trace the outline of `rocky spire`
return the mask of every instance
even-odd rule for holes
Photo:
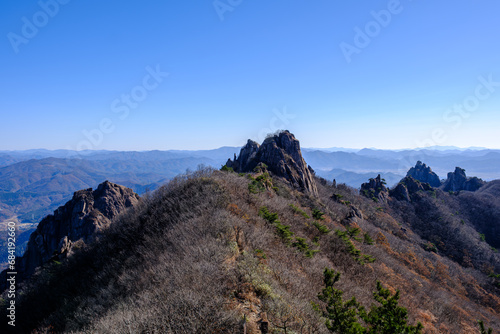
[[[386,202],[388,197],[388,190],[385,184],[385,180],[382,179],[380,174],[375,178],[371,178],[368,183],[362,183],[360,193],[366,197],[373,199],[377,201]]]
[[[425,164],[420,161],[418,161],[415,166],[411,168],[408,172],[406,176],[408,177],[410,176],[414,179],[424,183],[428,183],[431,187],[441,187],[441,182],[437,174],[432,171],[432,169]]]
[[[299,142],[290,132],[285,130],[273,136],[267,137],[261,145],[249,139],[246,145],[242,148],[237,159],[228,161],[226,165],[233,168],[237,172],[251,172],[260,163],[267,165],[269,171],[275,175],[283,178],[296,188],[317,196],[317,189],[312,170],[306,163],[302,156]]]
[[[228,159],[226,166],[233,168],[236,172],[244,172],[253,170],[257,164],[256,159],[255,159],[260,146],[258,143],[249,139],[246,145],[242,148],[238,157],[234,156],[234,160]]]
[[[443,185],[443,190],[446,191],[455,191],[453,192],[464,190],[471,191],[475,191],[482,187],[486,182],[481,179],[476,177],[468,178],[467,177],[464,169],[460,168],[461,167],[456,167],[455,171],[448,173],[447,178]]]
[[[53,259],[61,259],[69,254],[74,243],[80,240],[87,242],[91,241],[93,237],[115,217],[127,208],[139,204],[139,196],[128,188],[106,181],[98,186],[96,190],[88,189],[75,192],[72,199],[62,206],[55,210],[53,215],[48,215],[39,223],[37,228],[31,235],[24,255],[16,260],[18,278],[22,280],[32,275],[36,268]]]

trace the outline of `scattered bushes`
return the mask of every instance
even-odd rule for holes
[[[282,239],[285,244],[290,244],[290,242],[294,234],[294,233],[290,231],[290,226],[288,225],[284,225],[278,222],[275,225],[277,235]]]
[[[258,214],[267,221],[271,224],[280,223],[278,218],[278,214],[276,213],[271,213],[267,207],[264,206],[260,208]]]
[[[304,211],[297,206],[293,204],[289,204],[290,207],[294,213],[302,215],[304,218],[309,219],[310,219],[309,215]]]
[[[320,251],[318,250],[312,250],[306,241],[306,239],[304,238],[296,237],[294,243],[293,241],[292,246],[297,248],[300,252],[304,253],[306,257],[311,258],[318,252]]]
[[[316,221],[312,223],[318,230],[321,234],[325,234],[325,235],[331,232],[329,228],[324,225]]]
[[[226,166],[228,165],[223,165],[220,170],[222,171],[229,172],[233,173],[234,171],[235,170],[231,167]]]
[[[322,220],[326,219],[324,217],[325,214],[321,211],[320,210],[315,208],[315,209],[312,210],[312,215],[314,219],[318,220]]]
[[[435,244],[429,241],[424,245],[424,249],[427,251],[433,252],[437,253],[437,248]]]
[[[368,245],[373,245],[374,243],[373,239],[372,239],[368,233],[364,233],[364,243]]]
[[[382,203],[376,204],[345,185],[318,184],[319,199],[300,194],[266,175],[241,177],[229,171],[201,170],[174,180],[144,200],[143,206],[125,214],[114,222],[97,244],[82,247],[66,261],[45,267],[22,292],[18,305],[18,320],[25,332],[52,326],[54,331],[111,333],[115,332],[240,333],[243,316],[250,322],[266,311],[270,320],[270,331],[294,333],[327,333],[328,329],[309,303],[326,284],[320,279],[324,267],[334,267],[327,282],[334,281],[339,271],[343,278],[332,283],[331,295],[335,302],[330,308],[346,319],[344,324],[368,333],[409,326],[408,332],[417,331],[416,319],[421,320],[430,331],[438,331],[439,326],[452,333],[460,333],[465,322],[474,325],[482,311],[499,308],[494,281],[472,268],[466,270],[441,255],[447,247],[454,246],[450,239],[423,238],[434,242],[440,254],[426,252],[415,233],[424,234],[413,225],[421,222],[414,218],[432,214],[437,228],[470,228],[470,222],[460,224],[461,215],[452,216],[443,211],[434,212],[426,205],[440,205],[450,195],[437,191],[439,201],[435,201],[426,192],[414,197],[416,202],[422,197],[421,204],[400,203],[398,207]],[[363,218],[356,218],[357,225],[346,219],[352,210],[347,201],[361,211]],[[472,233],[471,258],[475,262],[473,246],[490,247]],[[488,313],[490,326],[496,329],[500,322],[496,315]],[[328,312],[328,297],[325,293],[324,301],[315,307]],[[271,184],[280,184],[280,196],[273,196]],[[390,289],[379,285],[373,294],[374,282],[381,278]],[[257,196],[248,193],[251,184],[256,192],[268,192]],[[333,192],[341,196],[338,201],[332,199]],[[399,223],[411,230],[406,235]],[[376,256],[378,261],[370,265],[360,265],[373,261]],[[480,231],[489,237],[494,232]],[[458,202],[462,194],[452,197]],[[445,217],[439,224],[436,217]],[[403,312],[410,306],[411,314]],[[395,292],[399,288],[402,296]]]
[[[359,263],[363,265],[367,263],[373,263],[376,259],[369,255],[364,254],[358,249],[355,246],[351,239],[358,241],[361,241],[362,239],[356,236],[360,233],[360,229],[356,227],[352,228],[348,228],[344,231],[339,230],[335,230],[335,234],[341,239],[342,239],[346,247],[347,252],[353,256]]]
[[[266,190],[271,189],[275,190],[275,191],[279,190],[277,188],[273,186],[272,180],[268,172],[265,172],[255,178],[248,174],[248,176],[251,181],[248,186],[248,188],[249,192],[255,194],[266,191]]]

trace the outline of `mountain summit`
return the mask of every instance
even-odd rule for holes
[[[234,156],[234,160],[229,159],[226,164],[227,167],[231,167],[237,172],[251,172],[260,163],[267,165],[268,170],[275,175],[283,178],[289,182],[293,187],[309,193],[313,195],[317,195],[317,189],[313,174],[315,173],[306,163],[302,155],[299,142],[292,133],[286,130],[265,139],[261,145],[251,140],[242,148],[238,157]]]
[[[415,167],[412,167],[408,172],[406,176],[409,177],[411,176],[412,178],[421,182],[427,183],[433,187],[441,187],[441,182],[437,174],[429,167],[424,163],[418,160]]]
[[[486,183],[481,179],[476,177],[468,178],[466,175],[465,170],[459,167],[456,167],[455,171],[447,174],[447,179],[443,185],[444,191],[459,191],[463,190],[472,191],[476,191]]]

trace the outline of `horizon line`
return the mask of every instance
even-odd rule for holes
[[[484,150],[500,150],[500,148],[482,147],[476,146],[462,147],[445,145],[443,146],[436,145],[432,146],[409,148],[387,148],[365,147],[361,148],[349,147],[325,147],[321,148],[315,147],[301,147],[301,149],[324,151],[332,150],[336,150],[340,151],[345,150],[356,151],[367,150],[390,151],[406,151],[429,150],[440,150],[445,151],[462,150],[460,151],[469,150],[477,151]],[[240,148],[245,145],[240,146],[222,146],[214,148],[204,149],[179,149],[175,148],[167,149],[143,149],[139,150],[107,149],[76,150],[59,148],[57,149],[37,148],[23,149],[0,149],[0,153],[13,152],[44,151],[53,152],[59,151],[66,152],[84,153],[93,152],[151,152],[156,151],[160,152],[177,151],[208,151],[226,148]]]

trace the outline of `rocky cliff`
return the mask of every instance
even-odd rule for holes
[[[317,189],[312,169],[309,168],[302,156],[299,141],[288,131],[283,131],[278,134],[269,137],[260,145],[254,141],[248,140],[247,144],[241,149],[239,156],[227,161],[226,166],[232,168],[237,172],[251,172],[260,163],[267,165],[270,172],[277,176],[284,178],[289,184],[298,189],[309,193],[313,195],[317,195]]]
[[[418,160],[415,167],[412,167],[408,172],[406,176],[408,177],[410,176],[414,179],[424,183],[428,183],[431,187],[437,187],[441,186],[441,182],[437,174],[432,171],[432,169],[425,164]]]
[[[96,190],[86,189],[75,192],[72,199],[64,205],[55,210],[53,215],[49,215],[40,222],[35,232],[31,234],[26,251],[22,257],[16,259],[16,267],[18,274],[18,279],[22,280],[32,275],[36,268],[52,259],[61,259],[69,254],[74,243],[80,240],[86,243],[91,241],[94,236],[115,217],[129,207],[136,205],[139,201],[139,196],[128,188],[106,181],[98,186]]]
[[[475,191],[482,187],[486,182],[476,177],[468,178],[466,175],[465,170],[459,167],[456,167],[455,171],[448,173],[447,178],[443,185],[443,191],[451,191],[455,192],[463,190],[470,191]]]

